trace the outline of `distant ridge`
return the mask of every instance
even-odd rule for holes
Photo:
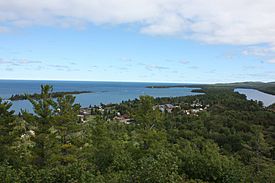
[[[206,84],[192,84],[174,85],[170,86],[170,85],[149,86],[146,87],[149,88],[167,88],[184,87],[197,87],[202,89],[209,88],[225,88],[234,90],[236,88],[241,88],[254,89],[270,94],[275,95],[275,82],[254,82],[250,81],[248,82],[244,82],[226,83]]]

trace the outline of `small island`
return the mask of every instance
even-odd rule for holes
[[[41,98],[41,94],[35,93],[33,94],[16,94],[11,96],[8,100],[13,101],[23,100],[27,100],[28,98],[35,99],[39,99]],[[65,95],[73,95],[87,93],[94,93],[91,91],[70,91],[66,92],[62,91],[64,92],[52,92],[51,95],[52,98],[56,98],[61,97]]]

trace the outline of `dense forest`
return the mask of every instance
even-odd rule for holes
[[[163,88],[182,87],[188,87],[193,88],[195,87],[203,89],[201,90],[193,90],[193,92],[203,92],[204,89],[214,89],[212,88],[219,89],[223,89],[225,88],[229,90],[233,90],[236,88],[237,88],[255,89],[269,94],[275,95],[275,82],[266,82],[268,83],[262,82],[238,82],[236,83],[226,83],[208,84],[193,84],[175,85],[171,85],[163,86],[165,85],[155,86],[147,86],[147,88]]]
[[[54,90],[50,85],[41,86],[41,96],[37,98],[28,97],[34,108],[33,114],[23,110],[17,116],[11,109],[11,103],[0,99],[0,182],[11,183],[17,182],[34,183],[68,182],[72,183],[81,182],[138,182],[147,183],[186,182],[192,183],[215,182],[225,182],[229,183],[250,182],[268,183],[275,182],[275,118],[274,105],[268,108],[264,107],[261,102],[246,100],[246,97],[227,88],[203,88],[205,94],[194,96],[167,98],[153,98],[149,96],[142,96],[138,99],[117,104],[89,107],[90,114],[85,116],[85,120],[80,120],[82,110],[79,104],[74,103],[75,98],[70,95],[63,95],[54,100],[51,94]],[[127,123],[119,121],[122,117],[131,119]]]

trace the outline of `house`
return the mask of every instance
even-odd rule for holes
[[[84,123],[86,122],[85,117],[85,115],[80,114],[76,116],[79,118],[79,122]]]
[[[166,112],[171,113],[175,108],[179,108],[179,106],[175,106],[171,104],[162,104],[164,105],[159,105],[153,106],[153,110],[156,110],[157,108],[162,112],[168,111]]]
[[[80,110],[80,114],[83,115],[90,115],[91,113],[91,109],[87,108],[81,108]]]
[[[132,120],[133,119],[130,119],[128,115],[121,115],[119,116],[115,116],[113,119],[113,120],[121,122],[126,124],[130,124]]]
[[[200,112],[200,109],[192,109],[191,111],[192,113],[196,113]]]

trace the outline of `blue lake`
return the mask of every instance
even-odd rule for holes
[[[237,88],[233,91],[240,93],[241,94],[245,94],[248,100],[252,100],[261,101],[263,102],[264,106],[268,106],[274,103],[275,103],[275,96],[273,95],[268,94],[254,89],[247,89]]]
[[[155,97],[168,97],[185,96],[199,94],[191,92],[192,88],[146,88],[146,86],[166,85],[174,85],[178,83],[145,83],[123,82],[96,82],[74,81],[34,81],[12,80],[0,80],[0,97],[5,99],[9,98],[13,94],[36,93],[40,93],[40,85],[44,84],[48,84],[53,85],[55,91],[93,91],[93,93],[88,93],[76,95],[76,103],[80,103],[82,107],[87,107],[90,105],[98,105],[101,103],[105,104],[112,103],[117,103],[131,99],[135,99],[142,95],[149,95]],[[32,108],[31,103],[25,100],[20,101],[14,101],[13,104],[12,109],[18,112],[22,109],[25,109],[32,112]]]

